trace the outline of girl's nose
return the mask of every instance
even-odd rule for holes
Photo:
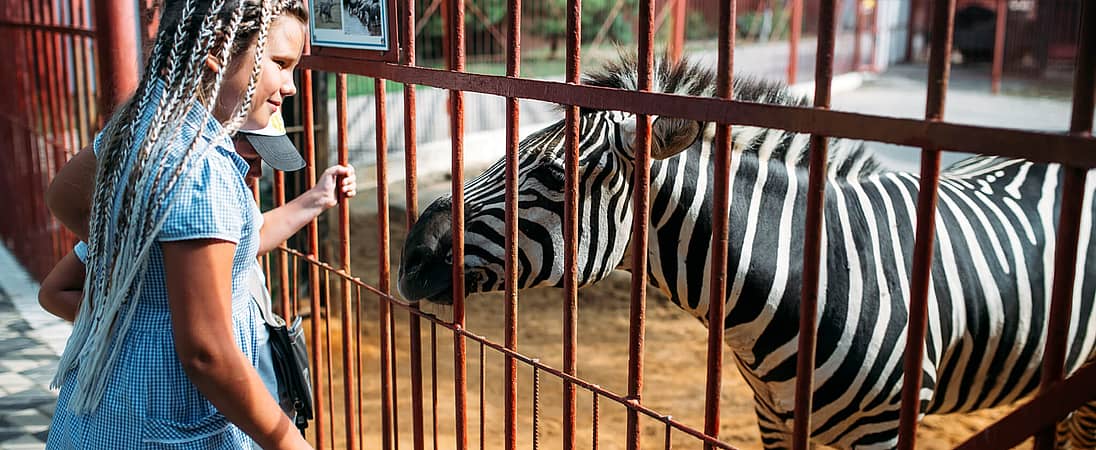
[[[297,91],[295,84],[292,77],[289,77],[286,83],[282,85],[280,92],[283,97],[287,97],[295,95]]]

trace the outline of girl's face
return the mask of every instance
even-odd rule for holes
[[[260,76],[255,86],[251,109],[245,123],[241,128],[245,130],[262,129],[267,125],[272,114],[280,108],[284,99],[295,94],[296,90],[293,80],[293,71],[300,59],[303,50],[305,35],[305,26],[298,18],[282,15],[270,23]],[[230,119],[236,106],[243,100],[254,64],[254,53],[257,47],[253,43],[248,50],[232,59],[225,76],[213,115],[222,121]]]

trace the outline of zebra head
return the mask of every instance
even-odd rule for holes
[[[621,263],[630,241],[632,214],[632,188],[636,115],[621,112],[583,109],[579,113],[578,210],[578,283],[580,287],[604,278]],[[518,218],[518,289],[562,285],[564,270],[563,224],[565,172],[565,124],[562,120],[526,137],[519,143]],[[505,210],[505,160],[501,160],[464,185],[465,221],[465,293],[497,291],[505,288],[504,224]],[[438,303],[451,303],[452,237],[450,228],[452,199],[448,195],[437,199],[424,211],[410,231],[404,246],[398,284],[402,296],[413,301],[425,299]],[[704,125],[695,121],[660,117],[652,121],[652,159],[667,159],[698,143]],[[689,63],[670,65],[657,63],[654,81],[656,90],[694,95],[710,94],[715,78]],[[636,68],[634,60],[626,58],[587,77],[587,85],[636,89]]]

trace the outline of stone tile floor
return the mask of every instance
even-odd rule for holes
[[[56,402],[56,392],[47,388],[55,373],[58,357],[71,330],[68,324],[44,312],[37,304],[38,286],[12,256],[4,246],[0,244],[0,450],[20,450],[43,449]]]

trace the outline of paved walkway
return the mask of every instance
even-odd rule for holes
[[[27,450],[44,448],[49,422],[54,410],[57,395],[47,387],[55,372],[60,347],[71,329],[61,321],[42,312],[36,301],[37,285],[16,262],[7,249],[0,245],[0,450]]]

